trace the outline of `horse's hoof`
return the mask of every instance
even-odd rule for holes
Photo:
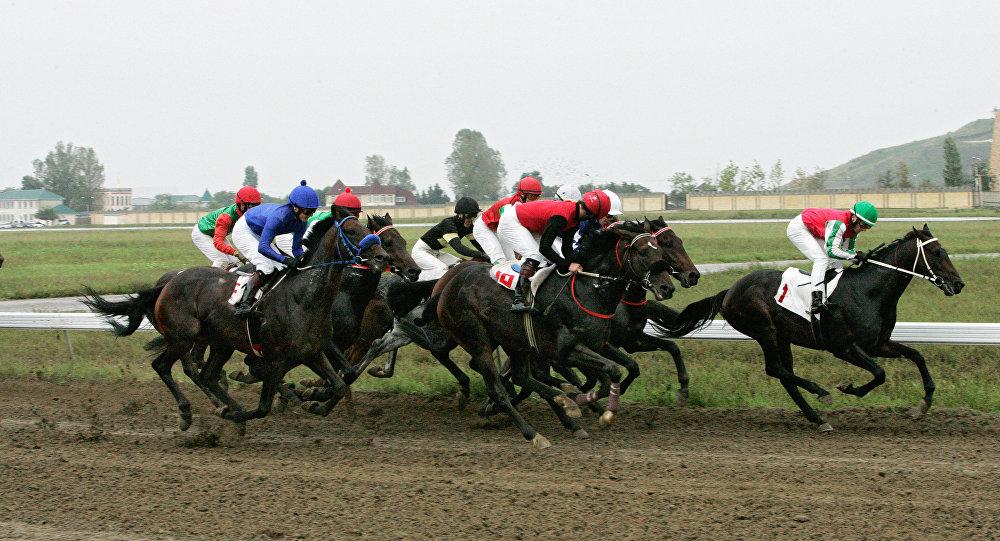
[[[585,430],[581,428],[582,429],[579,429],[574,432],[574,436],[579,439],[589,439],[590,437],[589,433]]]
[[[572,384],[567,382],[563,382],[560,386],[560,389],[564,392],[562,393],[570,394],[572,393],[579,394],[582,392],[579,388]]]
[[[606,411],[599,417],[599,422],[600,426],[606,428],[610,426],[613,422],[614,418],[614,413],[610,411]]]
[[[317,414],[321,403],[316,401],[307,401],[302,403],[300,407],[305,411],[312,414]]]
[[[826,405],[831,405],[833,401],[832,395],[828,393],[817,397],[818,401]]]
[[[191,427],[192,423],[192,418],[190,414],[185,414],[187,415],[182,414],[179,421],[179,427],[180,431],[187,431]]]
[[[916,419],[923,417],[928,411],[930,406],[926,400],[922,399],[918,405],[910,410],[910,414],[911,418]]]
[[[383,367],[373,366],[366,371],[370,376],[378,378],[386,378],[390,377]]]
[[[837,386],[837,389],[843,393],[848,394],[853,394],[854,389],[853,384],[849,383],[844,383]]]
[[[532,437],[531,443],[534,448],[538,450],[542,450],[552,446],[549,440],[540,434],[536,434],[533,439]]]
[[[828,423],[825,422],[818,426],[818,431],[822,433],[832,432],[833,431],[833,427]]]
[[[686,407],[688,402],[688,398],[689,398],[687,390],[679,390],[676,396],[675,401],[675,405],[679,407]]]
[[[459,391],[456,395],[456,409],[459,411],[464,411],[467,406],[469,402],[469,397],[464,391]]]
[[[558,405],[563,408],[567,416],[571,418],[578,418],[582,417],[582,413],[578,405],[571,399],[564,395],[559,395],[554,398],[554,402]]]
[[[220,406],[214,410],[214,414],[221,418],[226,418],[228,413],[229,413],[229,407],[227,406]]]

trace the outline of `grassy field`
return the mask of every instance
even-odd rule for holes
[[[0,273],[0,299],[37,298],[79,294],[84,283],[103,293],[126,293],[151,284],[165,271],[206,264],[206,260],[191,243],[189,230],[154,230],[96,231],[43,232],[39,231],[0,234],[0,250],[7,259]],[[675,229],[684,240],[686,249],[695,263],[762,261],[801,258],[801,254],[786,240],[784,223],[758,224],[678,224]],[[1000,222],[951,222],[933,224],[932,230],[941,240],[950,253],[980,253],[997,251],[996,239],[1000,234]],[[903,235],[914,224],[887,222],[865,234],[859,244],[860,248],[871,247]],[[424,232],[423,228],[399,228],[410,245]]]

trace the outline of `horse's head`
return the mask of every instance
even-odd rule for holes
[[[965,285],[940,241],[934,237],[926,223],[922,229],[913,228],[902,238],[870,254],[871,259],[894,265],[926,277],[947,296],[955,295],[961,292]]]
[[[368,229],[380,238],[382,247],[388,255],[390,264],[393,271],[410,282],[415,282],[418,278],[421,271],[407,249],[407,242],[394,226],[390,215],[387,212],[384,216],[368,215]]]
[[[584,269],[602,274],[621,277],[638,282],[654,293],[658,300],[672,295],[674,288],[669,276],[668,266],[662,264],[662,252],[657,246],[651,234],[645,231],[642,226],[636,222],[621,222],[609,228],[588,234],[581,241],[580,251],[583,262]],[[654,275],[652,271],[655,266],[661,267]]]
[[[321,264],[325,262],[336,262],[343,264],[367,262],[369,269],[375,273],[381,273],[388,263],[389,257],[381,245],[381,239],[363,226],[352,214],[338,219],[331,217],[316,222],[310,236],[305,242],[307,264]]]
[[[662,216],[654,220],[644,219],[644,226],[647,231],[651,232],[663,254],[662,257],[668,266],[670,271],[680,282],[683,287],[688,288],[697,284],[700,277],[700,273],[689,257],[684,248],[682,239],[669,227]]]

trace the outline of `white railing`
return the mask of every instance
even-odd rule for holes
[[[928,322],[898,322],[892,334],[892,339],[900,342],[963,345],[1000,345],[1000,323],[950,323]],[[110,326],[102,317],[91,313],[47,313],[25,312],[0,312],[0,328],[19,329],[81,330],[92,331],[110,330]],[[749,340],[722,320],[714,320],[707,326],[689,334],[683,339],[710,340]],[[144,320],[139,330],[153,330],[150,324]],[[646,331],[655,335],[657,331],[648,325]]]

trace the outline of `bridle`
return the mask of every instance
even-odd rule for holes
[[[931,243],[939,240],[935,237],[925,240],[916,239],[917,253],[914,258],[913,264],[910,270],[902,268],[879,261],[871,259],[866,259],[865,262],[924,279],[940,288],[944,285],[944,279],[936,274],[931,267],[928,262],[924,247]],[[928,274],[916,273],[917,265],[921,260],[927,270]],[[898,250],[899,246],[898,244],[895,249]]]
[[[343,265],[355,265],[362,266],[369,260],[361,256],[364,251],[375,245],[381,246],[381,239],[377,234],[369,233],[357,243],[348,237],[341,226],[349,220],[357,220],[357,216],[349,215],[335,222],[334,226],[337,230],[339,241],[336,245],[338,259],[308,265],[297,270],[307,270],[316,267]]]
[[[569,285],[572,298],[574,302],[584,313],[600,319],[611,319],[615,313],[603,314],[590,310],[583,305],[575,293],[575,282],[579,275],[600,279],[615,281],[624,279],[639,284],[644,290],[652,291],[653,287],[650,277],[651,270],[642,275],[636,272],[629,253],[640,240],[649,238],[652,246],[657,247],[655,237],[649,233],[640,233],[630,240],[624,251],[619,250],[624,240],[619,238],[614,248],[617,266],[627,273],[620,276],[609,276],[583,271],[564,274],[557,271],[560,276],[565,277],[572,274]]]

